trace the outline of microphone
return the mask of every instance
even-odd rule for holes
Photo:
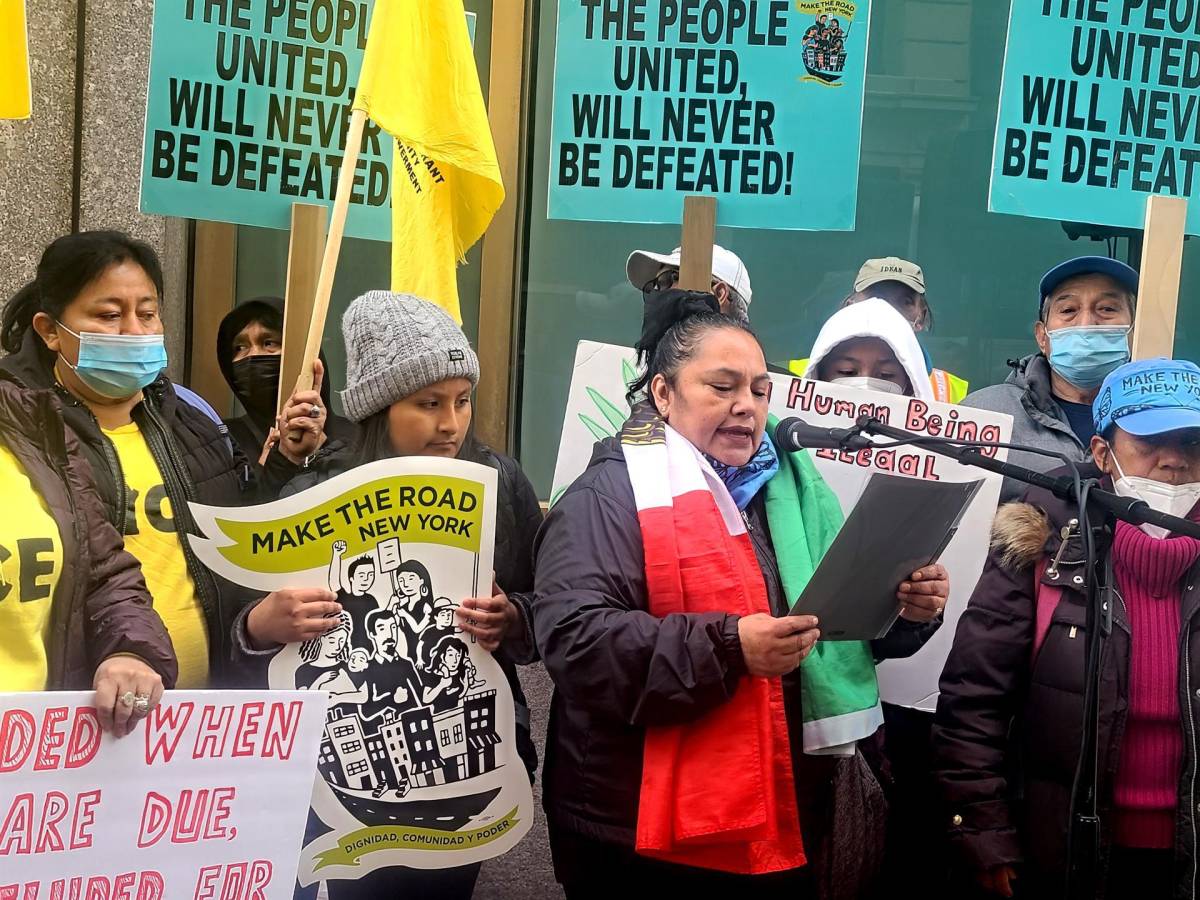
[[[826,428],[810,425],[797,417],[790,417],[779,422],[774,435],[774,440],[778,449],[789,452],[807,448],[812,449],[835,449],[851,451],[873,448],[875,444],[855,430],[843,428]]]

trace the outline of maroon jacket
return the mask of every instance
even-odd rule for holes
[[[174,686],[178,669],[170,638],[152,605],[137,560],[124,550],[122,538],[108,520],[95,488],[91,470],[82,454],[77,439],[65,428],[59,404],[50,390],[28,390],[11,376],[0,373],[0,441],[20,462],[58,526],[62,545],[63,569],[53,597],[47,645],[49,669],[48,690],[86,690],[92,687],[95,669],[102,660],[119,652],[137,655],[159,673],[167,689]]]
[[[1039,489],[1031,489],[1023,502],[1001,506],[994,529],[992,553],[958,628],[942,677],[933,737],[935,770],[953,840],[966,866],[976,872],[1007,864],[1018,869],[1022,896],[1061,896],[1066,867],[1070,797],[1079,754],[1084,703],[1086,606],[1084,553],[1077,526],[1063,545],[1063,531],[1078,515],[1069,504]],[[1197,739],[1200,732],[1200,614],[1199,565],[1181,581],[1180,669],[1177,686],[1185,753],[1179,788],[1175,852],[1176,898],[1192,898],[1197,876]],[[1112,797],[1127,714],[1131,644],[1128,617],[1119,595],[1113,611],[1113,626],[1101,658],[1099,751],[1101,840],[1101,886],[1110,844]],[[1041,586],[1062,589],[1041,645],[1035,650],[1039,562],[1044,562]],[[1098,534],[1100,552],[1107,552],[1107,536]]]

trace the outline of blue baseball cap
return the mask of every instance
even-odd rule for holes
[[[1130,292],[1136,296],[1139,288],[1139,276],[1137,271],[1119,260],[1098,256],[1086,256],[1074,258],[1059,264],[1045,273],[1040,281],[1039,308],[1039,318],[1046,299],[1058,286],[1068,279],[1079,275],[1090,274],[1099,274],[1109,276]]]
[[[1093,417],[1097,434],[1103,434],[1114,424],[1134,436],[1149,436],[1187,428],[1200,428],[1200,367],[1189,361],[1158,358],[1128,363],[1116,369],[1105,378],[1093,406]]]

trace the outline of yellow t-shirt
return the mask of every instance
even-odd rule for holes
[[[35,691],[45,690],[48,674],[48,663],[45,641],[54,593],[62,572],[63,550],[58,527],[18,459],[0,443],[0,495],[4,503],[4,513],[0,517],[0,692]]]
[[[128,496],[124,541],[126,549],[139,560],[155,608],[164,622],[173,643],[179,666],[178,689],[206,688],[209,675],[209,651],[206,619],[175,528],[172,508],[159,470],[148,446],[136,423],[130,424],[105,433],[115,446],[126,481]]]

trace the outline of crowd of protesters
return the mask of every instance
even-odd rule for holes
[[[589,465],[545,516],[519,463],[475,439],[470,422],[480,363],[463,332],[443,310],[420,298],[376,290],[354,300],[341,323],[348,367],[338,417],[323,360],[314,363],[314,385],[278,405],[283,301],[265,296],[240,305],[222,321],[214,353],[242,412],[228,421],[166,374],[161,266],[149,246],[116,232],[81,232],[46,247],[33,280],[5,304],[0,337],[0,472],[10,513],[0,523],[0,691],[93,689],[103,725],[122,737],[172,688],[264,687],[266,665],[281,647],[343,629],[349,642],[367,625],[350,616],[356,595],[331,574],[330,588],[292,588],[260,596],[211,574],[192,553],[190,502],[235,507],[290,496],[359,466],[395,456],[469,459],[499,472],[496,573],[490,597],[451,598],[459,627],[497,656],[517,703],[518,748],[532,780],[539,765],[517,667],[541,660],[555,685],[541,775],[555,874],[569,899],[715,889],[739,897],[868,898],[918,885],[925,897],[1062,897],[1084,707],[1087,555],[1076,511],[1047,492],[1005,480],[989,557],[948,652],[936,714],[847,696],[877,696],[875,664],[922,653],[941,624],[951,585],[942,565],[921,567],[895,586],[901,617],[875,642],[823,641],[815,617],[788,614],[842,525],[842,507],[806,452],[777,447],[768,408],[772,370],[752,329],[750,272],[736,254],[715,246],[709,291],[679,290],[680,253],[633,252],[625,271],[645,297],[630,418],[617,436],[597,443]],[[1013,416],[1012,442],[1051,454],[1012,451],[1010,461],[1045,472],[1072,463],[1113,491],[1181,517],[1200,518],[1200,369],[1182,360],[1129,361],[1138,273],[1107,257],[1070,259],[1044,275],[1037,290],[1033,345],[1004,383],[977,389],[933,365],[918,336],[934,321],[920,266],[885,256],[867,261],[810,349],[787,364],[791,373],[847,387],[972,406]],[[1159,528],[1121,523],[1088,541],[1101,545],[1115,594],[1100,683],[1097,896],[1192,897],[1197,875],[1196,722],[1200,709],[1197,579],[1200,542]],[[330,897],[471,897],[479,866],[440,870],[389,869],[330,886]],[[814,25],[812,40],[833,53],[837,21]]]

